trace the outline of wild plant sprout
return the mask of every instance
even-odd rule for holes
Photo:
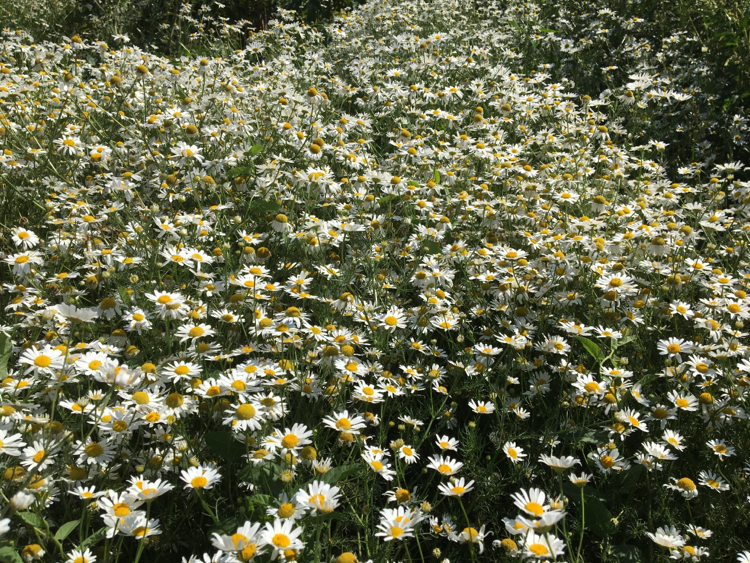
[[[220,6],[182,6],[173,25],[189,32],[181,55],[168,57],[137,46],[125,35],[38,41],[22,31],[5,29],[0,39],[0,181],[2,188],[0,363],[0,556],[28,561],[327,561],[599,561],[689,559],[750,561],[746,534],[749,356],[745,327],[749,314],[747,115],[721,115],[711,86],[724,72],[702,54],[695,30],[674,32],[645,7],[597,8],[534,2],[386,2],[367,2],[313,28],[281,8],[262,32],[227,22]]]

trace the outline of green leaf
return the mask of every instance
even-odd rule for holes
[[[334,484],[364,469],[364,466],[360,464],[350,464],[330,469],[328,472],[316,476],[315,480],[324,482],[330,484]]]
[[[434,183],[438,184],[440,181],[440,174],[438,170],[436,169],[435,168],[433,175],[433,179]]]
[[[83,550],[87,548],[95,545],[105,538],[106,534],[108,528],[105,527],[98,530],[85,539],[80,545],[79,549]]]
[[[252,200],[250,203],[250,212],[256,214],[263,214],[276,211],[280,208],[280,204],[275,201],[271,201],[263,200],[257,199],[259,200]]]
[[[236,167],[229,170],[226,173],[228,177],[233,177],[242,176],[250,174],[254,171],[254,168],[245,166],[246,167]]]
[[[238,518],[233,516],[221,522],[217,525],[213,526],[210,530],[211,533],[217,533],[221,535],[228,535],[234,533],[239,526],[239,522]]]
[[[391,194],[391,195],[386,196],[378,200],[378,204],[382,205],[387,204],[393,201],[400,199],[400,196],[399,196],[395,194]]]
[[[130,295],[124,287],[120,286],[118,288],[118,293],[120,296],[122,301],[125,305],[130,306],[131,304],[131,299]]]
[[[615,547],[613,551],[617,559],[621,563],[639,563],[643,561],[642,551],[636,546],[624,543]]]
[[[619,474],[620,486],[624,491],[634,487],[645,478],[646,468],[642,465],[636,464],[631,466],[628,470],[624,471]]]
[[[255,145],[249,150],[249,154],[251,157],[256,155],[260,153],[263,149],[263,145],[259,144],[256,145]]]
[[[586,524],[592,531],[596,535],[603,538],[614,532],[614,526],[611,521],[612,515],[606,507],[603,502],[591,496],[584,495],[584,509],[586,517]]]
[[[412,186],[419,187],[419,184],[415,181],[411,180],[407,182],[408,187],[409,186]]]
[[[439,254],[443,251],[441,248],[435,241],[429,240],[424,243],[424,247],[426,254],[430,255]]]
[[[9,546],[4,547],[0,548],[0,562],[5,563],[24,563],[17,550]]]
[[[12,342],[10,338],[4,334],[0,334],[0,379],[5,379],[7,376],[7,367],[10,356],[12,352]]]
[[[612,515],[600,499],[601,493],[589,486],[585,486],[583,490],[584,494],[584,501],[585,523],[586,527],[590,529],[594,535],[603,538],[615,532],[615,527],[611,521]],[[563,488],[564,492],[574,504],[580,506],[581,496],[580,489],[571,483],[564,483]]]
[[[598,362],[603,361],[604,357],[602,352],[600,348],[596,343],[589,339],[582,336],[578,336],[574,338],[576,338],[584,347],[589,354]]]
[[[55,534],[55,539],[61,542],[78,526],[80,520],[76,520],[70,521],[62,525]]]
[[[228,461],[235,461],[240,459],[245,452],[245,448],[234,438],[231,432],[225,431],[213,431],[207,433],[205,437],[209,450]]]
[[[23,512],[19,512],[18,514],[25,522],[34,527],[42,529],[44,528],[44,520],[38,515],[32,512],[25,511]]]
[[[255,504],[264,505],[262,506],[267,506],[272,505],[273,499],[270,495],[260,494],[255,494],[247,499],[251,501]]]

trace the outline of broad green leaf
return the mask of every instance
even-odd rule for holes
[[[586,526],[590,528],[593,533],[599,537],[603,538],[614,532],[614,526],[610,519],[613,517],[603,502],[591,496],[584,496],[584,509],[586,517]]]
[[[7,376],[7,367],[10,356],[12,352],[12,342],[10,338],[4,334],[0,334],[0,379],[5,379]]]
[[[615,547],[613,551],[617,559],[620,563],[639,563],[643,561],[643,555],[640,549],[636,546],[624,543]]]
[[[24,563],[17,550],[10,546],[0,547],[0,562],[5,563]]]
[[[416,182],[412,180],[411,180],[407,182],[407,185],[412,186],[419,187],[419,184]]]
[[[245,452],[245,448],[237,441],[229,431],[213,431],[206,434],[205,438],[209,449],[217,455],[228,461],[235,461],[240,459]]]
[[[263,145],[259,144],[252,146],[249,152],[249,153],[251,157],[256,155],[260,153],[263,149]]]
[[[58,541],[62,541],[74,530],[75,530],[78,525],[80,520],[76,520],[70,521],[62,525],[57,531],[54,536]]]
[[[394,201],[399,199],[401,197],[400,196],[393,194],[386,196],[378,200],[378,204],[383,205]]]
[[[586,350],[597,362],[601,362],[604,358],[603,354],[600,348],[596,343],[589,339],[580,335],[575,338],[583,345]]]
[[[42,529],[44,528],[44,520],[38,515],[32,512],[25,511],[23,512],[19,512],[18,514],[25,522],[34,527]]]
[[[433,180],[437,185],[440,181],[440,174],[438,170],[436,169],[435,168],[433,175]]]
[[[244,166],[246,167],[236,167],[229,170],[226,173],[228,177],[245,176],[243,175],[251,174],[254,170],[254,168]]]
[[[642,465],[636,464],[619,474],[620,486],[623,491],[628,491],[644,479],[647,469]]]
[[[442,251],[441,247],[437,243],[433,241],[429,240],[424,243],[424,247],[426,254],[432,255],[441,253]]]
[[[251,201],[250,206],[250,212],[256,214],[274,212],[280,208],[279,202],[262,200],[259,199]]]
[[[585,526],[592,531],[593,534],[602,539],[615,531],[615,527],[611,521],[612,516],[601,499],[596,497],[601,497],[601,493],[589,486],[585,486],[583,490],[584,498]],[[569,483],[564,483],[563,488],[564,492],[575,505],[580,506],[581,496],[579,488]]]
[[[118,292],[120,296],[122,301],[125,305],[130,306],[131,304],[131,299],[130,295],[124,287],[120,286],[118,288]]]
[[[273,499],[270,495],[260,494],[256,494],[246,499],[253,502],[251,503],[266,506],[272,505]]]
[[[316,476],[315,480],[322,481],[329,484],[334,484],[356,473],[364,468],[364,466],[360,464],[350,464],[330,469],[328,472]]]
[[[239,526],[239,522],[238,518],[233,516],[221,522],[217,525],[213,526],[210,531],[212,534],[217,533],[221,535],[230,535],[234,533]]]
[[[80,545],[79,549],[83,550],[87,548],[95,545],[105,538],[106,534],[108,528],[105,527],[98,530],[86,538]]]

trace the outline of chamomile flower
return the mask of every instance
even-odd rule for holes
[[[271,549],[271,560],[276,560],[279,556],[283,556],[288,550],[301,551],[305,546],[303,542],[299,539],[304,529],[294,526],[294,521],[288,519],[286,520],[275,520],[271,523],[267,522],[260,533],[260,540],[261,544]]]
[[[503,451],[513,464],[517,464],[527,457],[527,454],[525,454],[523,448],[518,447],[515,442],[506,442],[503,446]]]
[[[197,467],[192,467],[182,471],[180,477],[185,483],[184,488],[197,490],[206,489],[210,489],[221,480],[221,476],[215,468],[208,466],[199,466]]]
[[[445,496],[462,496],[473,489],[474,483],[473,479],[467,483],[463,477],[461,477],[449,483],[440,483],[438,486],[439,491]]]

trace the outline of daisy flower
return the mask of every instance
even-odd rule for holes
[[[0,454],[5,454],[9,456],[21,456],[21,446],[25,446],[22,435],[17,433],[10,435],[7,429],[0,428]]]
[[[341,499],[339,487],[329,485],[329,484],[316,480],[311,483],[307,489],[303,489],[297,492],[294,497],[294,501],[297,505],[306,509],[310,509],[315,514],[319,512],[324,514],[332,512],[338,507]]]
[[[25,250],[28,250],[38,245],[40,241],[39,237],[31,230],[18,227],[11,230],[11,237],[15,245],[21,247]]]
[[[709,487],[718,492],[728,491],[730,488],[729,484],[720,476],[710,471],[701,471],[699,474],[699,482],[701,485]]]
[[[260,533],[260,541],[263,546],[268,546],[273,550],[271,554],[271,560],[277,559],[280,555],[284,555],[289,550],[299,551],[304,548],[304,544],[299,538],[304,529],[294,526],[293,520],[276,520],[272,523],[266,523],[264,528]]]
[[[527,454],[525,454],[523,449],[517,446],[515,442],[506,442],[503,446],[503,451],[513,464],[517,464],[527,457]]]
[[[179,327],[175,333],[178,338],[180,338],[180,343],[183,343],[191,339],[193,346],[198,339],[202,337],[207,337],[215,335],[215,331],[209,325],[205,324],[193,325],[195,324],[187,324]]]
[[[545,493],[540,489],[532,488],[528,490],[522,489],[519,493],[515,493],[510,497],[514,500],[514,504],[520,509],[534,517],[539,517],[551,507],[547,504],[545,504],[546,497]]]
[[[261,423],[264,417],[259,404],[249,402],[241,396],[239,396],[240,403],[236,405],[232,405],[224,411],[225,416],[223,423],[232,427],[235,432],[243,432],[261,430]]]
[[[399,459],[403,459],[407,464],[412,464],[417,462],[419,458],[419,454],[411,446],[404,444],[399,448],[398,455]]]
[[[469,402],[469,406],[473,412],[480,414],[490,414],[494,412],[495,408],[493,403],[484,401],[474,401],[473,399]]]
[[[684,498],[691,499],[698,496],[698,491],[694,482],[689,478],[685,477],[678,479],[674,477],[669,477],[672,483],[664,484],[663,486],[679,492]]]
[[[559,473],[571,468],[576,464],[580,465],[580,461],[572,456],[558,457],[554,456],[540,455],[539,461]]]
[[[683,339],[673,337],[673,338],[658,341],[657,348],[661,355],[665,355],[670,359],[672,359],[678,363],[682,361],[681,353],[686,353],[692,351],[692,345],[687,341]]]
[[[226,552],[237,553],[241,561],[251,561],[254,557],[263,553],[263,548],[260,531],[262,524],[246,521],[243,525],[237,528],[235,533],[231,535],[222,535],[214,533],[212,539],[212,544],[216,549]]]
[[[216,469],[209,466],[200,466],[198,467],[191,467],[181,472],[181,479],[186,483],[184,488],[197,490],[204,489],[210,489],[221,480],[221,476]]]
[[[130,479],[130,485],[127,490],[129,494],[139,500],[149,502],[165,494],[174,489],[174,486],[159,478],[153,481],[142,479],[135,476]]]
[[[384,453],[378,453],[367,451],[361,454],[364,460],[372,470],[388,481],[391,481],[396,474],[396,472],[391,469],[389,463],[386,459]]]
[[[296,456],[302,447],[312,443],[310,439],[312,432],[304,424],[295,423],[291,429],[287,428],[282,432],[276,430],[264,440],[263,445],[267,448],[272,451],[279,449],[284,453],[290,452]]]
[[[473,489],[474,482],[473,480],[466,483],[464,478],[461,477],[448,484],[442,483],[437,487],[444,496],[461,496]]]
[[[463,467],[463,463],[446,456],[439,455],[433,455],[429,460],[428,469],[433,469],[445,476],[450,476],[455,474]]]
[[[79,465],[83,464],[105,466],[114,459],[115,449],[113,445],[107,441],[97,442],[88,437],[85,442],[78,441],[74,453],[79,457],[77,461]]]
[[[707,442],[707,446],[712,449],[717,456],[721,458],[728,457],[735,455],[735,448],[731,446],[726,445],[725,440],[712,440]]]
[[[531,529],[526,535],[523,544],[525,556],[530,558],[539,559],[548,559],[553,560],[563,555],[565,547],[565,543],[557,537],[553,536],[548,533],[540,534]]]
[[[456,451],[459,444],[459,442],[457,439],[446,436],[436,436],[436,442],[438,446],[443,451]]]
[[[50,346],[46,346],[40,350],[30,347],[24,351],[18,362],[30,366],[23,374],[34,372],[36,374],[45,374],[52,375],[55,371],[63,368],[65,360],[64,355],[60,350]]]
[[[388,331],[392,332],[398,329],[402,329],[406,328],[406,316],[404,312],[397,307],[391,307],[383,314],[378,319],[378,326],[379,326]]]
[[[324,425],[329,428],[343,432],[348,432],[351,434],[359,434],[362,429],[366,427],[366,423],[364,418],[356,414],[352,415],[349,414],[348,410],[343,410],[326,417],[323,420]]]
[[[400,506],[394,509],[388,508],[381,510],[378,531],[374,536],[382,537],[385,542],[390,541],[395,539],[400,540],[413,536],[414,528],[425,518],[418,509],[410,509],[401,504]]]
[[[697,411],[699,407],[699,401],[694,396],[676,390],[672,390],[667,395],[670,402],[678,409],[690,412]]]
[[[655,544],[671,549],[676,549],[685,545],[685,541],[680,532],[673,526],[669,526],[662,528],[657,528],[656,533],[647,532],[646,534]]]

